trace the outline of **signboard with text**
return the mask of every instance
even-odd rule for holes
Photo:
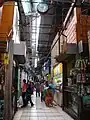
[[[55,67],[53,72],[54,76],[53,78],[56,84],[61,84],[63,80],[63,64],[61,63],[59,64]]]

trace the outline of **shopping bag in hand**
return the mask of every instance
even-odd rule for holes
[[[22,96],[20,96],[18,101],[17,102],[17,107],[21,107],[23,104]]]

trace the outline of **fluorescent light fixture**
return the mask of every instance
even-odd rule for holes
[[[41,16],[40,15],[37,19],[36,17],[37,21],[36,32],[36,36],[35,34],[36,38],[36,54],[37,52],[38,43],[39,33],[39,28],[41,20]],[[37,67],[38,58],[36,58],[35,61],[35,67]]]

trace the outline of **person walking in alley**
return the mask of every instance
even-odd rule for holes
[[[40,87],[41,95],[41,102],[45,101],[44,100],[44,83],[42,82]]]
[[[49,86],[52,90],[53,95],[52,93],[53,97],[53,98],[52,98],[54,102],[54,98],[54,97],[56,89],[55,84],[54,85],[53,80],[51,80],[49,84]],[[57,106],[56,105],[56,104],[53,103],[53,105]]]
[[[27,84],[25,79],[23,79],[23,85],[22,90],[22,94],[23,106],[21,107],[25,107],[26,105],[26,99],[25,98],[26,96]]]
[[[47,107],[52,106],[53,106],[53,92],[51,87],[49,86],[46,91],[45,96],[45,102],[46,106],[49,106]]]
[[[39,97],[40,97],[40,83],[38,82],[37,81],[35,85],[36,91],[36,98],[38,93]]]
[[[27,105],[29,100],[31,104],[31,107],[34,105],[32,101],[32,98],[31,97],[33,93],[33,86],[32,82],[29,81],[28,84],[26,92],[26,95]]]

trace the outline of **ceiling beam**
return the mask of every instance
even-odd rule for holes
[[[50,28],[58,26],[61,27],[61,25],[55,24],[40,24],[40,26],[38,27],[35,25],[36,26],[32,25],[28,25],[28,27],[37,28]],[[22,26],[24,26],[23,24]]]
[[[47,41],[42,39],[43,40],[39,39],[38,43],[42,43],[43,44],[49,42],[53,43],[51,42],[54,40],[50,41],[52,40]]]
[[[75,1],[73,0],[53,0],[52,4],[51,1],[47,0],[45,2],[49,5],[53,5],[55,1],[58,5],[58,3],[63,3],[64,1],[65,4],[69,3],[73,3]],[[42,3],[43,2],[38,2],[38,0],[34,2],[35,1],[32,1],[31,2],[29,1],[21,1],[23,2],[30,2],[32,4]]]
[[[47,44],[39,43],[38,46],[42,47],[40,46],[49,47],[52,45],[45,43]]]
[[[41,54],[39,51],[38,55],[44,54],[45,53],[45,54],[49,52],[41,52]]]
[[[55,32],[49,32],[45,33],[41,32],[43,33],[39,32],[39,34],[53,34]],[[37,32],[31,32],[29,33],[37,34]]]

